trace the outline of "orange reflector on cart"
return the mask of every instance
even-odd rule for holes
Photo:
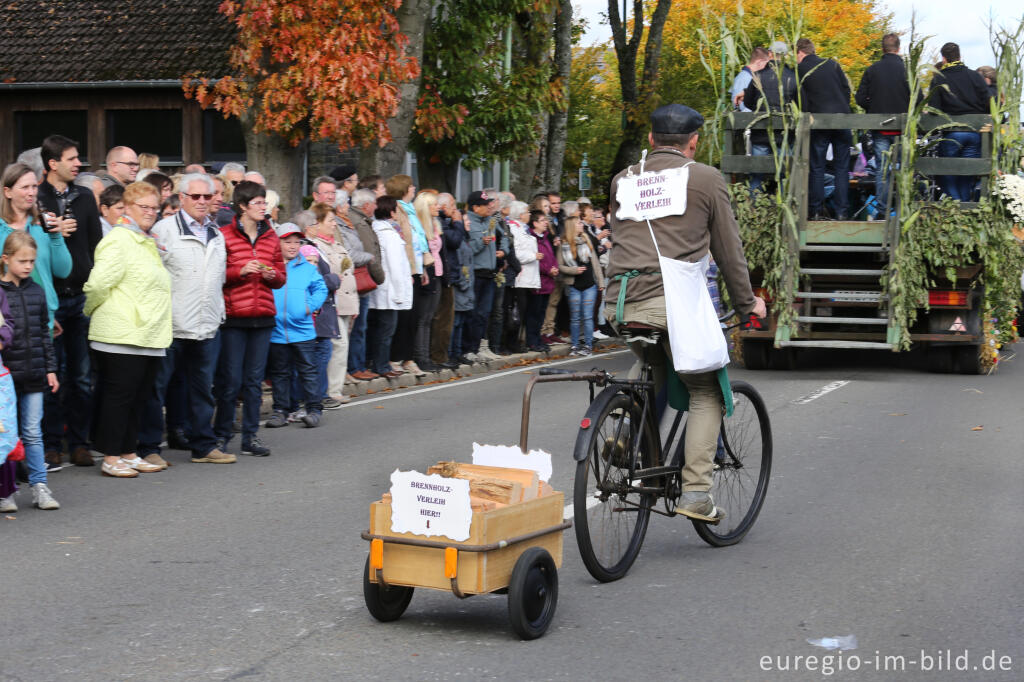
[[[383,569],[383,540],[376,538],[371,541],[370,550],[370,567],[372,570]]]
[[[457,577],[458,550],[453,547],[447,547],[445,550],[445,577],[450,579]]]
[[[930,306],[967,306],[967,292],[954,290],[929,290],[928,294]]]

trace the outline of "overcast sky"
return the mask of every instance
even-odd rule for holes
[[[995,24],[1014,25],[1021,19],[1024,9],[1020,0],[980,0],[976,2],[960,0],[929,0],[925,2],[906,0],[883,0],[883,5],[894,14],[894,22],[896,30],[909,32],[912,12],[916,9],[918,34],[935,36],[929,43],[929,50],[937,54],[940,45],[950,40],[960,45],[963,60],[968,67],[975,68],[985,64],[994,65],[995,60],[990,48],[987,25],[990,15],[995,19]],[[588,20],[589,25],[583,41],[584,46],[608,40],[611,34],[607,22],[601,15],[607,12],[608,0],[573,0],[576,13]]]

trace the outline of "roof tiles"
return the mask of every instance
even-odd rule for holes
[[[228,47],[234,36],[233,26],[217,9],[221,0],[0,0],[0,82],[74,82],[177,79],[196,70],[208,76],[224,75],[228,69]]]

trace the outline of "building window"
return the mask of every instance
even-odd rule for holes
[[[413,184],[418,187],[419,186],[418,173],[418,167],[416,154],[412,152],[406,152],[405,159],[405,164],[404,168],[405,174],[409,175],[413,180]]]
[[[160,165],[170,165],[182,162],[182,113],[180,109],[169,109],[165,110],[107,110],[107,131],[108,149],[117,146],[126,146],[131,148],[137,153],[149,152],[160,156]]]
[[[206,163],[236,161],[244,162],[246,158],[246,151],[244,138],[239,120],[234,117],[225,119],[221,113],[215,110],[203,110],[203,158]]]
[[[473,189],[473,172],[464,166],[463,167],[461,159],[459,162],[459,179],[456,185],[456,201],[463,202],[469,199],[469,194]]]
[[[44,139],[53,134],[59,134],[77,141],[80,159],[87,164],[87,110],[69,110],[65,111],[15,111],[16,145],[16,153],[20,153],[28,149],[39,147]]]

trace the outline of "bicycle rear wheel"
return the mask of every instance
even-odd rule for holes
[[[631,394],[614,385],[602,391],[588,409],[578,434],[575,449],[577,464],[573,499],[575,532],[582,559],[592,576],[602,582],[614,581],[624,576],[638,555],[648,526],[651,505],[655,502],[655,495],[641,493],[632,488],[629,470],[653,465],[657,444],[657,432],[653,430],[653,416],[642,419],[642,407]]]
[[[733,416],[723,419],[721,430],[721,447],[716,455],[711,493],[717,507],[725,512],[725,518],[717,525],[694,521],[693,525],[698,535],[709,544],[717,547],[733,545],[740,541],[754,524],[763,504],[769,482],[772,457],[772,435],[768,413],[762,398],[748,382],[732,381],[731,386],[735,402]]]

